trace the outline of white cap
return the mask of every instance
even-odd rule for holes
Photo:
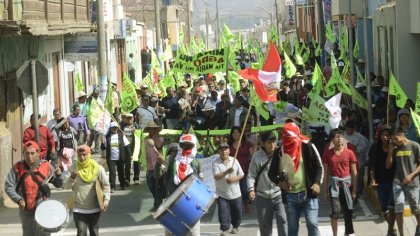
[[[111,122],[110,127],[111,128],[118,127],[118,123],[116,122]]]

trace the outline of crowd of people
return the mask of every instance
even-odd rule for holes
[[[199,178],[211,178],[205,175],[198,158],[213,158],[212,172],[216,185],[217,201],[221,235],[239,234],[242,215],[251,212],[250,204],[254,202],[261,235],[272,235],[272,217],[276,219],[278,235],[299,235],[299,217],[304,214],[309,235],[319,235],[318,222],[319,196],[321,192],[331,207],[330,215],[333,234],[337,235],[338,219],[343,212],[345,225],[345,235],[354,234],[353,213],[359,199],[365,197],[364,188],[368,184],[376,189],[381,208],[389,227],[387,235],[398,235],[393,225],[396,221],[399,235],[403,235],[403,214],[405,199],[409,202],[412,212],[416,217],[418,225],[415,235],[420,235],[419,180],[420,166],[420,147],[416,129],[410,119],[410,109],[415,105],[408,99],[404,108],[398,108],[393,97],[388,95],[387,80],[381,76],[367,75],[372,81],[373,121],[376,141],[371,145],[368,139],[369,124],[365,110],[350,105],[351,97],[342,98],[342,118],[339,128],[330,130],[318,125],[313,125],[300,118],[303,107],[309,108],[311,101],[309,94],[312,89],[311,78],[316,57],[311,56],[307,66],[298,68],[298,72],[289,79],[283,79],[276,99],[287,103],[283,111],[273,110],[273,103],[263,103],[264,108],[270,113],[268,117],[262,117],[251,104],[250,93],[253,86],[249,80],[239,79],[240,89],[236,93],[229,81],[228,75],[222,78],[209,74],[196,76],[185,74],[183,83],[165,89],[166,95],[153,94],[148,86],[142,84],[137,91],[140,104],[132,113],[120,113],[121,99],[115,83],[113,97],[116,108],[107,133],[103,134],[88,125],[88,109],[94,97],[103,107],[98,88],[89,96],[82,91],[71,109],[71,115],[63,118],[59,109],[54,109],[53,118],[45,125],[39,125],[39,139],[35,141],[35,115],[30,116],[31,126],[24,131],[24,159],[14,165],[7,178],[5,191],[19,206],[24,235],[44,235],[48,233],[35,231],[34,211],[36,202],[50,197],[43,181],[54,175],[51,179],[56,186],[74,189],[75,204],[72,209],[79,235],[84,235],[89,228],[90,235],[97,235],[100,212],[106,210],[112,193],[117,190],[117,173],[120,190],[124,190],[132,184],[139,184],[140,169],[146,170],[146,183],[153,196],[154,204],[151,211],[155,211],[187,176],[194,174]],[[147,165],[140,166],[140,157],[133,157],[135,145],[134,132],[139,129],[148,134],[141,141]],[[187,133],[191,130],[218,130],[230,129],[230,134],[226,137],[197,136]],[[256,134],[251,132],[251,127],[272,124],[283,125],[281,129]],[[108,178],[102,166],[90,158],[94,154],[100,154],[103,149],[109,173]],[[256,56],[239,54],[237,61],[242,68],[250,67]],[[104,192],[104,201],[99,208],[94,184],[99,180]],[[184,131],[182,136],[173,138],[159,134],[163,128]],[[324,86],[331,77],[331,63],[328,59],[323,69]],[[366,97],[365,84],[357,83],[355,87],[359,93]],[[191,227],[190,235],[200,235],[200,223]],[[210,141],[215,150],[202,150]],[[338,60],[337,66],[343,71],[344,63]],[[363,69],[363,61],[357,61],[357,65]],[[251,115],[247,118],[248,109]]]

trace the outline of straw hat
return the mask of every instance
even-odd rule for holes
[[[147,124],[143,131],[146,132],[147,132],[151,129],[159,129],[160,131],[161,127],[162,126],[158,126],[154,121],[150,120]]]

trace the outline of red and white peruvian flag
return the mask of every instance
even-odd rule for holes
[[[242,70],[239,73],[242,77],[253,81],[254,87],[257,94],[261,100],[265,102],[268,101],[273,102],[277,101],[277,94],[280,87],[282,66],[281,59],[276,47],[273,42],[270,42],[270,45],[267,57],[264,65],[262,69],[258,70],[250,68]]]

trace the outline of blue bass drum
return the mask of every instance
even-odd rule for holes
[[[173,194],[162,203],[156,211],[153,217],[157,220],[176,236],[182,236],[189,232],[192,227],[201,219],[203,215],[207,213],[210,208],[217,198],[217,195],[206,185],[194,175],[189,175],[178,187]]]

